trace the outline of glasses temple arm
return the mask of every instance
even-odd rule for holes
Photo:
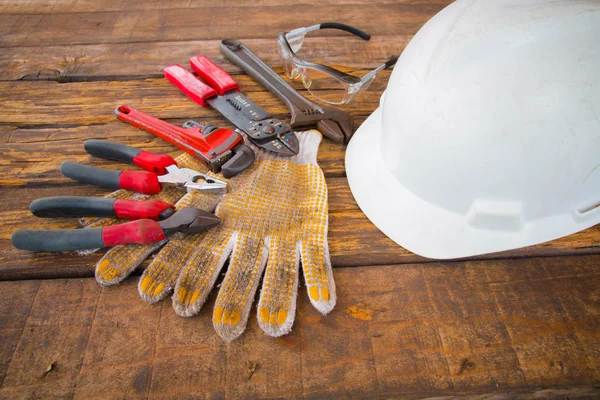
[[[374,77],[377,73],[381,71],[389,68],[396,64],[398,57],[399,56],[393,55],[387,61],[365,75],[361,78],[361,82],[366,82],[374,78]]]
[[[365,40],[370,40],[371,36],[367,33],[359,29],[345,24],[332,22],[328,22],[319,24],[319,29],[337,29],[345,31],[355,35]]]

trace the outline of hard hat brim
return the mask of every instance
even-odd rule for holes
[[[382,114],[380,107],[359,127],[348,146],[345,159],[347,177],[351,191],[356,201],[369,220],[391,239],[404,248],[420,256],[436,259],[453,259],[503,251],[533,245],[562,237],[594,225],[600,220],[600,208],[594,211],[595,216],[580,222],[570,214],[562,214],[538,220],[533,224],[528,223],[519,231],[498,231],[486,229],[479,229],[469,224],[465,216],[439,207],[423,200],[404,187],[392,174],[383,161],[379,140]]]

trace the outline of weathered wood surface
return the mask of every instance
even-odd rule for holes
[[[32,254],[12,249],[9,238],[16,228],[73,228],[74,220],[43,220],[31,217],[26,208],[33,198],[54,195],[102,195],[107,191],[71,182],[60,175],[58,167],[62,161],[72,160],[114,169],[128,166],[90,158],[83,150],[82,141],[91,137],[109,139],[157,152],[177,153],[170,145],[115,119],[113,109],[124,103],[178,125],[191,118],[217,125],[229,126],[215,111],[197,106],[162,78],[161,68],[174,62],[187,66],[188,57],[203,52],[236,77],[245,93],[275,116],[285,120],[288,111],[281,102],[223,58],[218,51],[219,39],[237,37],[280,73],[275,41],[278,32],[329,20],[355,24],[373,35],[368,43],[335,31],[312,33],[302,51],[360,75],[393,54],[399,54],[422,24],[451,1],[403,0],[373,2],[369,0],[262,0],[258,2],[183,0],[133,2],[121,0],[0,0],[0,275],[0,398],[220,398],[257,397],[320,398],[327,397],[384,398],[474,396],[478,398],[600,398],[600,230],[597,226],[562,239],[524,249],[445,263],[425,260],[397,246],[369,222],[353,200],[345,178],[344,147],[324,140],[318,158],[329,186],[331,256],[338,289],[338,305],[331,315],[322,318],[310,305],[303,291],[299,297],[298,317],[292,334],[277,340],[265,338],[252,315],[246,334],[233,344],[223,344],[213,331],[210,317],[213,298],[196,318],[175,317],[168,300],[151,307],[138,299],[135,276],[118,287],[100,288],[92,278],[94,265],[102,253],[84,257],[71,254]],[[366,92],[345,108],[359,125],[377,106],[390,73],[385,71]],[[248,362],[259,364],[257,370],[249,380]]]
[[[0,350],[0,398],[13,399],[37,397],[114,398],[150,397],[155,398],[316,398],[334,397],[377,398],[445,396],[481,393],[505,394],[507,399],[524,391],[542,393],[549,387],[586,387],[579,392],[566,390],[563,395],[580,398],[600,396],[600,389],[594,386],[600,376],[600,255],[551,259],[526,259],[513,261],[441,263],[415,265],[342,268],[336,270],[339,304],[327,318],[314,311],[301,287],[297,320],[292,334],[276,340],[265,336],[252,315],[246,334],[232,344],[225,344],[214,334],[211,319],[213,296],[199,316],[184,319],[175,315],[168,300],[151,307],[139,299],[133,278],[117,287],[100,288],[93,279],[0,282],[0,332],[4,338]],[[257,363],[257,371],[249,379],[248,363]],[[561,390],[544,392],[559,395]],[[48,366],[55,367],[43,376]]]
[[[364,4],[329,4],[323,2],[318,6],[291,1],[270,6],[258,5],[249,3],[242,7],[229,6],[169,7],[164,9],[78,12],[68,12],[48,14],[0,14],[0,47],[28,46],[34,43],[38,45],[59,45],[145,42],[183,40],[220,40],[235,34],[239,38],[273,38],[280,32],[303,26],[309,26],[332,17],[339,21],[352,21],[371,34],[378,36],[400,31],[416,32],[431,16],[447,5],[449,1],[416,3],[410,4],[399,2],[380,4],[361,2]],[[341,32],[330,32],[326,35],[341,36]]]
[[[15,250],[10,243],[10,236],[16,229],[71,229],[77,227],[77,223],[71,219],[39,219],[29,214],[28,205],[34,198],[57,195],[57,188],[53,186],[27,188],[13,187],[0,190],[0,202],[4,208],[0,216],[0,280],[31,279],[69,277],[86,277],[93,276],[94,265],[103,253],[81,256],[74,254],[32,253]],[[328,178],[330,212],[329,219],[329,242],[333,267],[375,265],[419,262],[433,262],[415,255],[392,242],[369,221],[360,210],[353,199],[345,178]],[[479,259],[518,258],[534,256],[553,256],[575,254],[597,254],[600,250],[598,243],[600,233],[597,226],[562,239],[527,248],[477,257]],[[99,196],[106,192],[99,188],[67,183],[59,186],[61,195],[80,195]]]

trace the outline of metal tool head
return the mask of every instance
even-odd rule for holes
[[[174,165],[166,167],[168,172],[166,175],[158,176],[158,180],[162,183],[173,184],[179,187],[190,188],[207,192],[216,193],[226,193],[228,188],[227,182],[225,182],[207,175],[188,168],[180,168]]]
[[[170,217],[157,223],[163,228],[165,232],[199,233],[214,227],[220,223],[220,218],[212,213],[196,208],[184,208],[177,211]]]
[[[251,148],[247,146],[243,143],[243,132],[236,130],[232,132],[240,136],[241,140],[235,147],[220,154],[211,159],[204,160],[209,168],[214,173],[221,172],[225,178],[232,178],[251,166],[255,160],[255,155]],[[196,128],[202,129],[202,133],[208,137],[210,135],[219,128],[211,125],[204,125],[194,120],[188,120],[182,126],[187,129]]]
[[[186,183],[185,186],[187,188],[204,191],[210,193],[226,193],[228,190],[228,183],[214,178],[208,175],[204,174],[197,173],[192,179],[192,181]]]
[[[319,131],[326,137],[337,143],[348,143],[354,132],[354,126],[352,118],[349,113],[343,111],[335,107],[318,105],[318,109],[292,109],[290,126],[297,129],[304,127],[316,126]]]

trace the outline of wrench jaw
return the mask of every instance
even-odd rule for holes
[[[232,156],[221,166],[221,171],[224,177],[229,179],[237,175],[243,171],[248,168],[254,163],[255,159],[255,155],[250,147],[242,143],[240,143],[230,151]]]
[[[318,126],[321,121],[322,122],[329,126],[337,126],[336,132],[341,132],[343,138],[340,142],[347,144],[353,135],[354,133],[354,123],[351,115],[348,113],[336,108],[330,107],[323,107],[324,112],[327,117],[316,123]],[[330,137],[326,134],[322,132],[325,136],[335,141],[334,137]],[[333,135],[337,135],[335,131]]]

